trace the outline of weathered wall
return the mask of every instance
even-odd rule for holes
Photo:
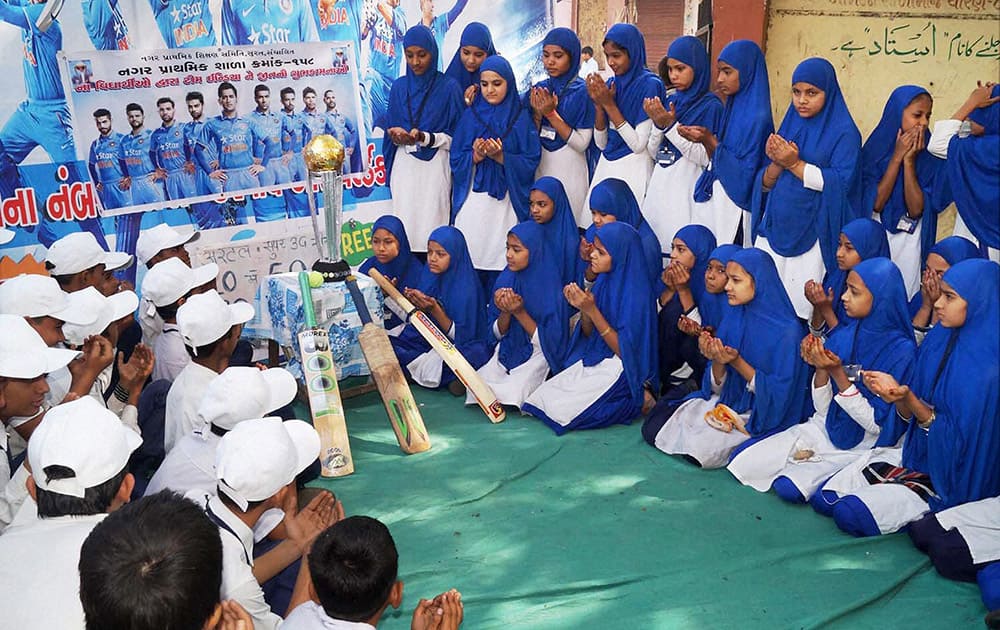
[[[576,30],[583,46],[591,46],[595,52],[595,57],[602,68],[606,67],[601,48],[601,43],[607,28],[608,12],[608,0],[577,0],[577,26]]]

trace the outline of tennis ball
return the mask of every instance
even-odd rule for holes
[[[324,281],[323,277],[321,273],[317,271],[308,272],[309,287],[316,288],[322,286]]]

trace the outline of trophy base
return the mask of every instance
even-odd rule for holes
[[[341,282],[345,281],[351,272],[349,264],[344,260],[335,261],[328,259],[320,259],[313,264],[312,270],[318,272],[322,275],[324,283]]]

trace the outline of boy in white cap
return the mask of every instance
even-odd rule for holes
[[[46,268],[65,291],[72,292],[91,286],[97,289],[106,295],[112,295],[119,290],[120,284],[113,274],[115,271],[127,268],[133,264],[133,256],[123,252],[107,252],[98,243],[95,237],[89,232],[75,232],[58,239],[48,249],[45,262]]]
[[[123,426],[117,417],[89,396],[51,409],[30,440],[27,452],[33,471],[27,482],[27,490],[38,505],[39,519],[9,528],[0,538],[0,556],[5,560],[0,566],[0,604],[5,626],[22,630],[71,630],[84,627],[84,616],[79,597],[78,565],[81,545],[94,526],[108,514],[128,502],[134,481],[127,469],[129,457],[142,441],[137,434]]]
[[[221,439],[216,455],[217,497],[205,491],[191,491],[187,496],[204,507],[207,515],[218,525],[223,544],[222,598],[236,601],[251,614],[256,630],[275,630],[282,619],[269,608],[255,573],[254,560],[254,526],[267,510],[278,507],[286,511],[285,527],[291,541],[287,548],[296,547],[300,555],[324,529],[343,517],[342,508],[328,492],[321,493],[304,509],[295,514],[294,497],[294,478],[318,458],[320,445],[318,434],[312,426],[299,420],[283,421],[278,418],[261,418],[242,421]],[[299,575],[292,598],[292,606],[308,598],[308,572],[303,570]]]
[[[0,285],[0,314],[20,315],[25,318],[28,322],[50,347],[65,341],[62,329],[64,323],[85,324],[92,322],[96,318],[96,314],[90,312],[80,304],[79,300],[62,290],[54,278],[37,274],[23,274],[3,281]]]
[[[221,437],[234,428],[240,421],[268,416],[272,412],[290,403],[296,395],[298,385],[291,373],[281,367],[264,370],[253,367],[229,367],[210,382],[197,411],[198,428],[182,437],[169,452],[147,486],[145,494],[150,495],[166,488],[183,494],[194,489],[208,490],[214,494],[216,488],[215,457]]]
[[[243,303],[227,304],[215,290],[205,293],[191,296],[177,311],[177,322],[187,350],[192,360],[177,376],[167,395],[164,430],[164,450],[168,454],[178,440],[198,427],[197,411],[209,383],[226,369],[244,324],[254,316],[253,306]]]
[[[183,233],[166,224],[159,224],[140,233],[136,247],[136,258],[150,270],[160,263],[173,258],[177,258],[190,267],[191,263],[189,252],[185,248],[186,244],[196,241],[200,236],[200,232]],[[164,323],[150,303],[146,295],[145,280],[144,278],[138,319],[144,341],[155,349],[155,341],[160,333]],[[214,283],[215,277],[209,279]]]
[[[139,317],[156,315],[162,323],[162,328],[151,343],[157,361],[153,373],[153,380],[165,379],[172,382],[190,361],[176,319],[178,309],[196,288],[215,280],[219,267],[213,263],[192,269],[181,258],[175,257],[164,260],[148,271],[142,284],[144,309]]]

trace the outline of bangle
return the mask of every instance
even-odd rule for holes
[[[609,334],[612,330],[612,329],[609,325],[605,330],[599,333],[599,334],[602,338]]]
[[[919,427],[927,431],[936,418],[936,412],[932,408],[931,414],[925,422],[921,422],[918,418],[917,423]],[[916,418],[916,414],[914,414],[913,418]]]
[[[616,125],[615,124],[615,129],[618,130],[622,128],[629,123],[628,122],[628,121],[623,119],[623,120],[620,124]]]
[[[114,394],[115,398],[124,403],[128,403],[130,392],[124,388],[120,382],[116,386],[114,390]]]

